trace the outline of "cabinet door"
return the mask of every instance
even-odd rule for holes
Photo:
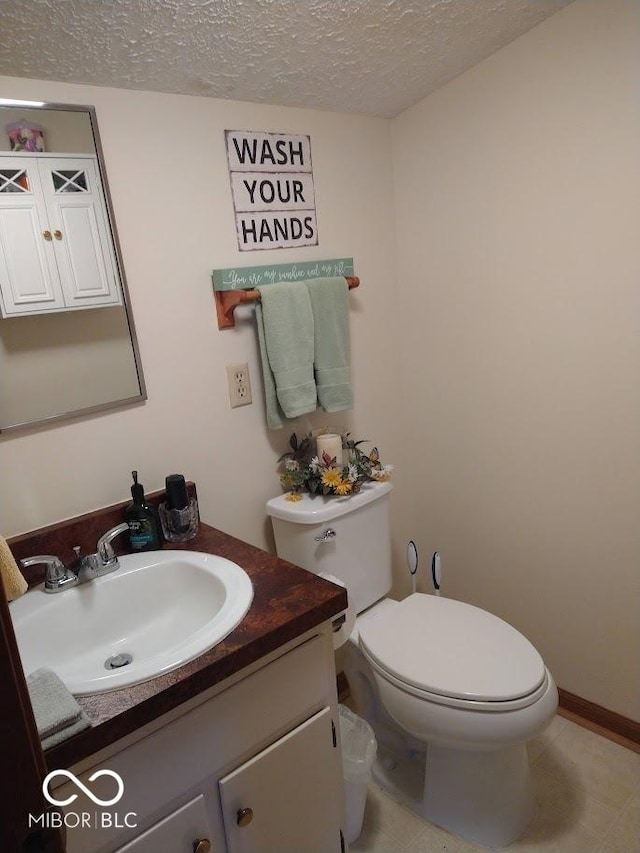
[[[0,158],[0,307],[2,316],[6,317],[64,309],[64,299],[59,279],[53,245],[54,240],[48,221],[48,216],[42,195],[36,159],[4,157]]]
[[[338,853],[342,850],[340,830],[343,810],[343,795],[341,763],[332,729],[332,716],[330,708],[325,708],[288,734],[219,781],[228,853]]]
[[[216,853],[210,841],[211,835],[203,796],[200,795],[153,826],[133,841],[118,849],[115,853],[175,853]]]
[[[121,303],[121,297],[116,265],[103,197],[102,187],[95,158],[70,158],[39,158],[38,164],[45,203],[47,208],[61,284],[67,308],[82,308]]]

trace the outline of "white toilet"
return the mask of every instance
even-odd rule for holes
[[[555,683],[536,649],[518,631],[491,613],[461,602],[416,592],[400,602],[385,598],[392,585],[389,510],[391,483],[371,483],[349,498],[303,496],[302,501],[290,502],[282,495],[267,502],[267,512],[272,518],[278,555],[315,573],[335,576],[347,586],[351,612],[358,614],[353,629],[345,636],[344,669],[358,711],[374,727],[379,747],[373,776],[394,796],[432,822],[477,843],[493,847],[506,846],[522,834],[536,813],[525,743],[547,726],[556,711],[558,699]]]

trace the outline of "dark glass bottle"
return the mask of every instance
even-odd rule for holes
[[[166,477],[166,500],[159,504],[159,514],[162,533],[167,542],[187,542],[194,538],[198,531],[198,509],[196,497],[189,497],[184,476],[180,474],[171,474]]]
[[[161,544],[158,519],[155,509],[147,503],[144,493],[144,487],[138,481],[138,471],[132,471],[133,483],[131,490],[133,501],[125,510],[125,518],[129,526],[129,534],[130,544],[133,551],[147,551],[159,549]]]

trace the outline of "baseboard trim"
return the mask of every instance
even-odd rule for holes
[[[609,733],[640,747],[640,723],[558,687],[560,708],[572,714],[602,730],[603,734]]]

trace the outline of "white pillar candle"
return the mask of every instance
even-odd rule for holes
[[[334,434],[322,434],[317,437],[317,455],[322,463],[323,451],[330,457],[336,459],[335,465],[340,469],[343,465],[342,440],[340,435]]]

